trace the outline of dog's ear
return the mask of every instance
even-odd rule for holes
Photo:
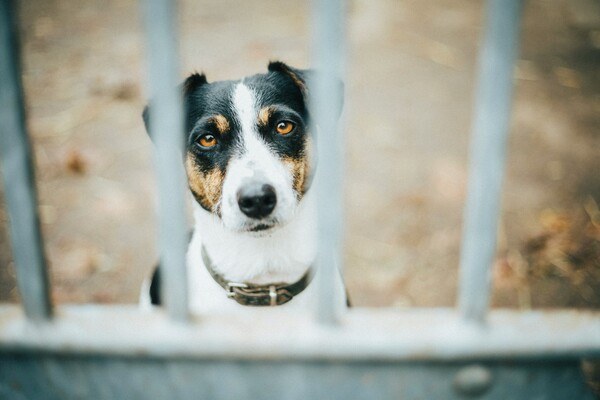
[[[183,96],[184,113],[187,114],[188,102],[190,97],[196,89],[208,82],[204,74],[193,73],[178,87]],[[144,107],[143,111],[142,116],[146,130],[149,136],[151,137],[149,108],[152,106],[152,100],[150,103]]]
[[[188,77],[181,85],[183,94],[184,96],[184,100],[188,98],[196,89],[205,84],[208,83],[206,77],[203,73],[201,74],[195,72]]]
[[[269,63],[268,68],[269,72],[281,73],[288,77],[300,90],[304,98],[305,104],[308,104],[310,100],[310,87],[315,78],[319,73],[311,69],[299,69],[291,67],[284,63],[279,61],[274,61]],[[340,78],[335,78],[338,94],[340,98],[340,109],[336,111],[338,118],[343,108],[344,85]]]
[[[274,61],[269,63],[268,68],[269,72],[281,73],[291,79],[294,84],[299,88],[305,100],[308,100],[308,96],[309,94],[307,81],[310,79],[309,77],[315,73],[311,70],[303,70],[294,68],[289,66],[282,62],[278,61]]]

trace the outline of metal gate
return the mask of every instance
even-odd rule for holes
[[[184,180],[177,166],[176,144],[164,133],[181,128],[181,109],[176,91],[176,62],[173,4],[165,0],[144,1],[145,21],[150,50],[150,74],[155,99],[156,140],[167,144],[156,146],[157,172],[159,177],[161,250],[165,274],[166,311],[142,315],[136,306],[93,305],[52,307],[38,222],[34,179],[23,108],[16,26],[9,0],[0,2],[0,151],[13,248],[22,306],[0,305],[0,399],[217,399],[250,398],[273,399],[593,399],[580,371],[580,358],[600,356],[600,314],[573,310],[547,312],[535,311],[489,310],[491,264],[494,255],[512,87],[512,70],[517,48],[521,5],[519,0],[489,0],[485,40],[480,65],[471,154],[470,176],[462,247],[459,304],[457,309],[399,310],[355,308],[339,315],[328,293],[341,253],[341,134],[320,137],[319,156],[323,180],[319,186],[320,232],[319,273],[324,275],[318,306],[313,315],[290,315],[277,309],[260,315],[195,317],[188,314],[184,262],[186,243],[184,208]],[[343,1],[323,0],[314,3],[314,51],[317,67],[333,74],[341,70],[343,57]],[[327,77],[317,83],[313,104],[319,124],[324,130],[335,131],[335,121],[329,118],[338,101]]]

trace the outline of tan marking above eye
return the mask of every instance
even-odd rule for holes
[[[205,134],[199,138],[198,142],[201,146],[205,148],[209,148],[215,146],[218,142],[215,136],[211,134]]]
[[[226,134],[230,129],[229,121],[228,121],[226,117],[220,114],[216,114],[218,115],[214,115],[211,119],[211,122],[214,124],[221,135]]]
[[[289,121],[280,121],[276,126],[276,130],[279,134],[284,135],[286,135],[292,132],[295,127],[295,124]]]
[[[275,110],[273,106],[269,106],[262,108],[259,112],[258,118],[258,122],[260,126],[267,126],[271,117]]]

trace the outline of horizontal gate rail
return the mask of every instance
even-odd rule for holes
[[[286,400],[299,399],[346,400],[350,399],[407,400],[439,399],[448,400],[483,399],[500,400],[565,399],[590,400],[594,398],[585,387],[576,363],[555,361],[517,363],[491,362],[466,366],[459,363],[391,362],[335,362],[312,360],[244,360],[222,359],[189,361],[185,360],[81,357],[74,356],[42,355],[36,357],[14,355],[8,359],[9,364],[0,364],[0,375],[4,372],[14,386],[22,389],[14,396],[0,387],[0,396],[12,399],[40,399],[40,393],[47,400],[84,399],[243,399]],[[83,385],[80,377],[87,377],[88,383]],[[35,379],[24,380],[22,376],[39,377]]]
[[[171,323],[164,313],[142,313],[134,306],[67,306],[59,308],[59,314],[52,323],[31,327],[16,306],[0,306],[0,351],[25,352],[42,352],[82,355],[120,355],[136,357],[154,357],[202,359],[209,358],[355,360],[421,361],[507,359],[563,358],[574,360],[584,356],[600,356],[600,320],[596,313],[575,311],[533,312],[524,313],[508,310],[491,311],[486,329],[465,323],[457,312],[451,309],[429,309],[398,312],[384,309],[353,309],[340,318],[340,329],[321,325],[308,315],[298,315],[275,310],[265,313],[255,310],[239,316],[205,316],[196,324],[183,325]]]

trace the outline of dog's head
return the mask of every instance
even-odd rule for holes
[[[264,232],[285,224],[292,219],[300,202],[310,187],[313,168],[312,141],[309,130],[310,118],[307,102],[309,92],[307,82],[310,71],[292,68],[280,62],[269,63],[268,73],[251,76],[238,81],[222,81],[208,83],[204,75],[194,74],[187,78],[182,87],[185,111],[186,149],[184,160],[189,187],[196,201],[203,209],[218,216],[229,230],[241,232]],[[147,107],[144,111],[144,120],[148,128],[148,114]]]

